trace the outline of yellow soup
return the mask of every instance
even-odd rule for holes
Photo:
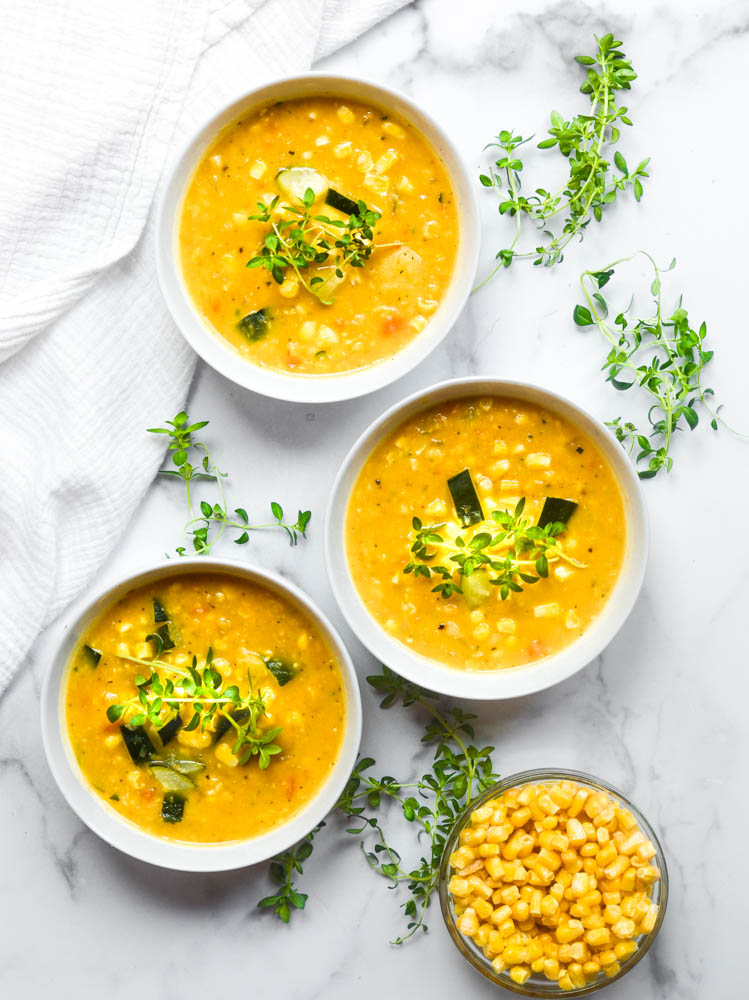
[[[90,786],[124,817],[149,833],[188,842],[211,843],[239,840],[260,834],[285,822],[313,797],[332,771],[343,737],[345,701],[339,668],[316,626],[301,610],[273,592],[226,574],[183,575],[164,578],[127,594],[90,627],[70,662],[65,701],[69,739],[80,767]]]
[[[458,224],[454,196],[445,166],[423,136],[408,122],[374,107],[327,96],[284,101],[264,108],[230,125],[210,146],[196,170],[184,199],[179,237],[182,267],[187,288],[203,318],[247,359],[261,366],[289,373],[321,375],[358,369],[393,356],[423,330],[443,297],[452,275],[458,245]],[[360,201],[371,215],[369,232],[357,224],[363,217]],[[308,190],[313,197],[308,206],[303,203]],[[272,267],[279,255],[285,263]]]
[[[485,670],[529,664],[564,648],[581,635],[600,612],[614,586],[622,564],[626,532],[623,502],[614,474],[597,447],[578,428],[551,411],[513,399],[474,398],[446,402],[413,417],[386,437],[367,459],[353,489],[347,513],[346,539],[348,564],[361,597],[371,614],[389,633],[418,653],[460,669]],[[456,502],[447,480],[457,477],[452,486],[459,491]]]

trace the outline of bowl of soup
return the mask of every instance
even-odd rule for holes
[[[233,381],[262,394],[293,401],[324,402],[354,397],[378,389],[410,371],[448,334],[470,293],[476,272],[479,234],[474,185],[455,148],[438,123],[410,99],[381,85],[353,78],[312,73],[272,82],[236,100],[211,118],[190,140],[171,170],[158,213],[156,258],[162,293],[179,329],[204,360]]]
[[[350,658],[332,625],[303,592],[273,573],[228,560],[195,558],[148,568],[109,587],[69,624],[46,677],[41,700],[43,742],[53,775],[72,808],[91,829],[114,846],[139,859],[165,867],[196,871],[228,870],[265,860],[303,838],[333,808],[356,760],[361,730],[361,709],[357,682]]]
[[[641,588],[647,556],[646,516],[636,472],[611,433],[578,405],[538,386],[496,379],[462,378],[419,392],[388,410],[357,440],[338,473],[326,519],[326,561],[334,594],[351,628],[372,653],[399,673],[426,688],[459,697],[493,699],[524,695],[561,681],[593,660],[622,626]]]

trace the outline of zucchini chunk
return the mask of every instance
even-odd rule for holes
[[[155,623],[161,623],[168,622],[170,619],[161,601],[157,598],[153,598],[154,620]]]
[[[161,816],[164,821],[168,823],[177,823],[182,821],[184,813],[185,800],[185,796],[178,792],[167,792],[164,796],[162,805]]]
[[[314,289],[315,293],[324,305],[328,305],[332,304],[334,294],[338,289],[346,280],[346,271],[337,267],[325,267],[319,269],[318,275],[323,280],[315,285]],[[324,274],[328,276],[323,277]]]
[[[103,652],[91,646],[83,644],[82,652],[89,665],[93,668],[97,667]]]
[[[150,769],[156,779],[167,792],[188,792],[196,787],[194,782],[187,776],[173,769],[164,763],[160,762],[151,762]]]
[[[135,764],[142,764],[148,762],[156,751],[156,749],[142,725],[133,729],[123,725],[119,727],[120,729],[128,751]]]
[[[219,741],[231,727],[229,720],[222,714],[217,721],[215,732],[215,742]],[[242,722],[248,717],[249,712],[246,708],[231,714],[231,716],[237,724]]]
[[[251,342],[256,342],[262,339],[267,335],[270,325],[270,309],[263,308],[259,310],[249,313],[240,319],[237,324],[238,330]]]
[[[190,775],[195,774],[205,769],[205,764],[190,758],[181,758],[174,754],[165,754],[163,757],[153,761],[152,763],[160,763],[184,775]]]
[[[176,735],[179,730],[182,726],[182,720],[179,715],[175,715],[175,717],[168,722],[157,731],[163,746],[166,746]]]
[[[468,576],[464,576],[460,582],[461,589],[465,600],[469,607],[473,609],[481,605],[490,597],[494,590],[488,574],[485,570],[477,569]]]
[[[314,196],[314,202],[318,202],[327,196],[329,189],[329,183],[326,177],[316,170],[309,167],[290,167],[280,169],[276,175],[276,182],[281,191],[290,198],[303,204],[305,194],[308,189],[312,189]]]
[[[478,523],[484,520],[484,514],[474,485],[468,468],[448,479],[448,485],[458,517],[464,527]]]
[[[169,623],[165,623],[158,628],[157,632],[162,642],[162,650],[167,651],[172,649],[175,647],[175,643],[172,637]]]
[[[326,204],[348,216],[358,214],[359,209],[357,202],[353,200],[333,189],[329,188],[325,197],[325,204]]]
[[[538,522],[538,526],[542,528],[551,523],[562,523],[566,525],[578,506],[577,502],[566,499],[552,497],[548,497],[545,501]]]
[[[264,662],[267,668],[274,676],[279,686],[283,686],[295,677],[298,672],[298,668],[291,662],[280,657],[270,657],[264,660]]]

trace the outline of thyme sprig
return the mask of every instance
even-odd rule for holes
[[[269,875],[279,886],[279,891],[260,900],[256,906],[265,909],[270,908],[285,923],[289,923],[291,912],[295,909],[304,909],[309,894],[299,892],[294,886],[294,876],[303,874],[303,862],[312,854],[314,837],[325,824],[321,822],[299,843],[273,860],[269,867]]]
[[[531,585],[548,576],[550,563],[562,560],[582,569],[583,565],[568,555],[558,537],[567,529],[563,522],[553,522],[541,527],[522,517],[526,498],[521,498],[512,512],[505,510],[492,511],[492,531],[486,530],[487,521],[481,522],[451,539],[444,531],[445,523],[424,526],[417,516],[412,521],[411,557],[402,572],[429,579],[434,576],[441,580],[432,590],[448,599],[454,592],[462,593],[461,581],[479,570],[486,571],[490,584],[497,586],[502,600],[524,589],[523,584]],[[438,556],[448,562],[432,563]]]
[[[557,111],[552,111],[548,136],[536,145],[542,150],[556,148],[569,162],[569,175],[564,185],[555,192],[539,186],[528,197],[522,193],[521,173],[525,169],[517,151],[534,137],[517,135],[511,130],[502,130],[487,148],[499,149],[501,154],[487,173],[479,175],[481,184],[499,193],[499,213],[515,219],[515,230],[511,242],[497,252],[495,267],[478,287],[519,258],[532,259],[534,264],[549,267],[562,261],[565,249],[574,237],[582,238],[592,218],[600,222],[606,209],[629,187],[638,203],[642,196],[649,158],[644,159],[631,171],[619,150],[614,153],[613,165],[619,173],[613,173],[609,150],[619,141],[622,125],[632,125],[626,107],[617,105],[617,92],[628,91],[637,76],[621,47],[622,43],[610,33],[596,39],[597,49],[594,56],[576,56],[575,60],[587,71],[579,91],[588,96],[591,105],[587,113],[577,114],[568,121]],[[520,246],[524,219],[529,220],[541,234],[543,241],[525,248]]]
[[[247,671],[248,689],[242,694],[236,684],[225,686],[225,680],[213,664],[213,650],[209,647],[202,666],[195,655],[187,669],[162,659],[164,648],[161,636],[155,632],[146,638],[154,644],[154,656],[148,659],[115,653],[109,654],[143,666],[144,672],[133,679],[137,692],[128,702],[109,705],[106,715],[110,722],[120,721],[134,729],[148,722],[158,730],[180,715],[183,706],[191,706],[192,714],[184,729],[205,731],[217,717],[223,718],[234,731],[233,753],[243,765],[256,755],[260,769],[267,769],[272,757],[283,751],[275,741],[282,731],[282,727],[262,728],[262,722],[267,716],[265,703],[260,693],[255,691],[251,671]]]
[[[654,478],[661,470],[670,471],[673,465],[671,451],[675,434],[686,427],[693,431],[699,423],[698,405],[702,407],[710,417],[710,426],[717,431],[720,407],[713,407],[709,399],[715,393],[702,383],[704,369],[713,357],[713,351],[705,348],[707,329],[705,322],[693,327],[681,296],[672,314],[664,308],[662,298],[662,276],[675,268],[675,259],[665,268],[660,268],[649,253],[640,250],[634,256],[618,259],[600,270],[583,272],[580,279],[586,305],[575,306],[573,320],[580,327],[596,326],[609,345],[610,350],[602,367],[614,388],[622,392],[638,386],[651,399],[647,414],[649,430],[642,433],[633,421],[619,417],[607,422],[620,442],[634,458],[640,479]],[[609,320],[609,305],[600,291],[612,278],[618,266],[641,257],[646,259],[653,273],[650,289],[653,299],[653,312],[645,317],[629,316],[631,305]]]
[[[453,706],[443,708],[434,702],[438,698],[383,667],[381,673],[367,678],[368,683],[382,698],[380,707],[386,709],[400,702],[404,708],[419,707],[430,715],[420,742],[435,747],[431,768],[420,777],[403,781],[387,774],[378,778],[370,773],[375,764],[373,757],[360,757],[335,810],[355,824],[346,829],[345,833],[361,838],[360,847],[371,869],[389,882],[392,888],[404,887],[408,898],[401,904],[407,921],[406,931],[392,942],[399,945],[420,931],[428,931],[426,919],[431,898],[438,885],[440,862],[447,838],[461,813],[474,799],[498,780],[492,761],[493,746],[474,746],[473,715]],[[425,847],[424,852],[414,868],[402,863],[402,852],[391,840],[390,824],[385,828],[380,811],[385,802],[394,803],[411,833],[411,847]],[[278,867],[271,875],[284,886],[284,891],[293,890],[293,873],[301,871],[293,864],[301,849],[305,860],[312,852],[311,837],[292,852],[286,852],[273,860]],[[269,907],[276,904],[276,897],[269,897],[258,905]],[[287,919],[291,911],[287,908],[278,914]]]
[[[248,218],[271,225],[259,253],[246,263],[249,268],[263,267],[267,270],[278,284],[283,284],[289,268],[295,273],[301,285],[324,304],[331,304],[332,300],[328,284],[319,273],[308,279],[304,274],[311,266],[318,267],[326,264],[333,267],[336,278],[344,278],[344,267],[360,268],[364,266],[375,247],[373,228],[381,217],[380,213],[370,209],[361,199],[357,204],[358,211],[345,220],[335,219],[321,214],[312,216],[315,194],[312,188],[306,188],[301,207],[289,204],[279,205],[280,196],[276,196],[268,203],[258,202],[259,213]]]
[[[292,546],[297,544],[300,536],[305,537],[312,512],[299,510],[295,523],[287,523],[282,506],[273,500],[270,507],[273,520],[265,523],[252,523],[245,508],[238,507],[230,511],[227,505],[223,482],[229,475],[219,470],[204,442],[196,438],[196,432],[208,425],[209,421],[198,421],[191,424],[187,412],[181,411],[163,427],[147,429],[149,433],[169,436],[168,450],[172,453],[172,463],[176,468],[161,469],[161,475],[180,478],[184,482],[188,509],[190,517],[184,528],[184,535],[191,540],[193,551],[200,555],[207,555],[228,529],[237,532],[234,542],[239,545],[248,543],[250,531],[280,527],[287,535]],[[193,484],[201,481],[215,483],[220,497],[213,503],[201,499],[197,510],[194,505]],[[179,555],[186,554],[186,547],[180,546],[176,550]]]

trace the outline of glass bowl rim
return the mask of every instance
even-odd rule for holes
[[[462,956],[478,972],[494,985],[519,995],[542,998],[561,997],[580,997],[596,992],[621,979],[646,955],[658,935],[665,916],[669,894],[669,879],[665,853],[659,838],[648,820],[630,798],[614,785],[584,771],[562,768],[536,768],[514,773],[501,779],[473,800],[460,814],[446,840],[440,864],[439,883],[440,909],[448,934]],[[461,830],[469,823],[471,814],[485,802],[513,788],[533,783],[551,782],[557,780],[574,780],[581,784],[606,792],[620,800],[633,814],[641,831],[651,840],[656,849],[656,861],[662,876],[655,886],[657,897],[658,913],[653,931],[638,940],[638,950],[622,963],[620,971],[614,977],[596,978],[584,986],[571,990],[562,990],[550,979],[548,984],[530,981],[523,985],[516,983],[506,975],[496,973],[488,960],[457,928],[448,888],[450,863],[449,859]]]

